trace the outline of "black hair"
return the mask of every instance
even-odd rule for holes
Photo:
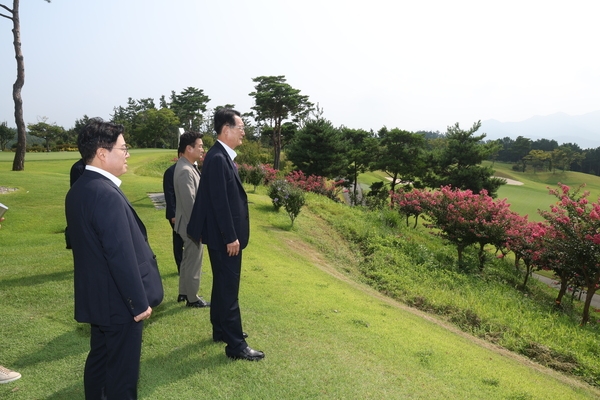
[[[194,146],[197,139],[199,139],[203,138],[203,134],[198,132],[192,131],[186,131],[180,136],[178,148],[178,153],[181,154],[185,153],[185,150],[188,145],[193,147]]]
[[[79,132],[77,141],[78,149],[85,164],[90,164],[95,156],[96,152],[99,148],[105,148],[111,150],[118,139],[119,135],[123,134],[124,130],[123,125],[105,121],[101,118],[97,117],[89,120],[85,126]]]
[[[229,108],[221,108],[216,111],[214,115],[214,128],[217,135],[220,135],[224,125],[234,126],[236,125],[235,116],[242,117],[239,111]]]

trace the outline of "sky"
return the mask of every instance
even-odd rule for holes
[[[233,103],[240,112],[251,112],[255,76],[285,75],[287,82],[323,110],[323,116],[337,126],[378,131],[383,126],[413,131],[423,130],[444,132],[457,122],[466,129],[479,120],[495,119],[507,123],[560,112],[578,115],[600,110],[600,54],[597,41],[600,36],[595,0],[502,0],[410,0],[311,0],[293,1],[271,0],[101,0],[54,0],[49,4],[42,0],[20,0],[21,35],[26,77],[23,93],[25,123],[35,123],[42,120],[68,128],[85,115],[109,119],[115,106],[126,106],[128,98],[159,98],[192,86],[202,90],[211,99],[208,108]],[[16,75],[11,21],[0,17],[0,119],[15,127],[12,88]],[[0,4],[12,6],[12,0],[0,0]]]

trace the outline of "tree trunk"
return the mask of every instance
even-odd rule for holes
[[[587,287],[586,299],[585,300],[584,307],[582,315],[582,320],[581,325],[585,325],[589,320],[589,311],[592,300],[597,288],[598,284],[600,280],[600,273],[596,273],[591,279],[586,279]]]
[[[586,295],[582,317],[581,325],[586,325],[589,321],[589,311],[592,299],[594,295],[596,290],[595,285],[593,287],[589,288],[588,289]]]
[[[353,189],[353,195],[351,198],[351,206],[355,206],[357,203],[357,192],[358,180],[357,182],[358,176],[358,170],[355,162],[353,170],[353,182],[354,180]]]
[[[484,249],[485,244],[481,243],[480,244],[480,248],[478,253],[479,267],[480,272],[483,272],[484,268],[485,260],[485,247]]]
[[[527,285],[529,277],[532,275],[532,267],[530,262],[525,261],[524,263],[525,265],[525,273],[523,285],[523,289],[525,289]]]
[[[276,171],[280,169],[280,165],[281,143],[281,126],[279,123],[275,128],[273,132],[274,155],[274,160],[273,167]]]
[[[568,280],[561,277],[560,287],[558,295],[555,301],[555,305],[560,308],[562,301],[562,299],[568,288]]]
[[[463,251],[464,247],[461,243],[457,244],[458,260],[458,265],[459,269],[462,269],[463,267]]]
[[[15,106],[15,120],[18,135],[16,152],[13,163],[13,171],[20,171],[24,170],[24,164],[26,149],[26,128],[23,116],[23,104],[21,94],[21,90],[24,84],[25,78],[24,61],[21,46],[19,12],[19,0],[13,0],[13,8],[12,13],[14,46],[17,65],[17,78],[13,86],[13,98]]]

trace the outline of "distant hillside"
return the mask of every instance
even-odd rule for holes
[[[490,120],[482,121],[482,126],[478,132],[487,133],[486,140],[493,140],[508,137],[516,139],[519,135],[533,140],[542,139],[556,140],[559,144],[568,143],[576,143],[583,149],[597,148],[600,147],[600,111],[596,111],[589,113],[575,116],[571,116],[565,113],[557,113],[546,116],[537,116],[518,122],[502,122],[495,120]]]

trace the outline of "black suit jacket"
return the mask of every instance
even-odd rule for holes
[[[121,324],[131,322],[133,318],[147,310],[148,306],[155,307],[162,301],[163,295],[162,283],[155,256],[148,243],[146,228],[121,190],[109,179],[94,171],[86,170],[67,193],[65,204],[74,261],[75,317],[77,321],[100,325]]]
[[[85,170],[85,164],[82,158],[78,160],[72,166],[70,170],[70,186],[74,186],[73,185],[78,178],[82,175]]]
[[[176,198],[174,188],[174,171],[177,163],[175,163],[167,169],[164,173],[163,178],[163,191],[165,199],[166,207],[166,219],[170,222],[172,218],[175,218],[176,212]]]
[[[197,242],[201,242],[216,250],[226,251],[226,244],[239,240],[241,250],[247,246],[249,238],[249,216],[247,196],[240,179],[235,165],[222,145],[217,141],[206,154],[203,161],[202,176],[187,230],[188,235]]]

